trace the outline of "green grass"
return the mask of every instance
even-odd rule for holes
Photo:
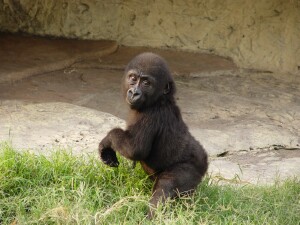
[[[296,180],[291,180],[268,187],[249,186],[220,186],[216,184],[209,178],[205,179],[192,197],[168,201],[167,205],[159,207],[156,218],[150,222],[145,218],[152,184],[138,165],[135,169],[131,169],[131,162],[121,158],[119,168],[110,168],[104,165],[94,156],[76,156],[67,151],[61,150],[55,152],[49,156],[36,155],[26,152],[19,153],[7,145],[1,145],[0,150],[0,224],[127,224],[258,224],[300,224],[300,183]]]

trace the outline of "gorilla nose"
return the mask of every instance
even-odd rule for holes
[[[141,90],[137,88],[130,88],[128,91],[128,96],[131,100],[135,101],[135,100],[139,99],[142,94]]]

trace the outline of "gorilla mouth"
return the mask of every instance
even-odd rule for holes
[[[136,99],[128,98],[127,96],[126,101],[129,105],[131,108],[135,108],[138,109],[141,105],[141,101],[138,100],[140,99]]]

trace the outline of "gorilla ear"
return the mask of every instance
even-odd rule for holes
[[[165,88],[163,93],[166,94],[168,94],[171,90],[171,85],[172,85],[169,81],[169,84],[168,82]]]

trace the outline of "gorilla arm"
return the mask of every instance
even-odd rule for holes
[[[112,167],[118,167],[119,163],[116,156],[116,150],[122,155],[127,158],[131,160],[138,161],[145,159],[148,155],[151,150],[153,140],[155,133],[153,128],[146,127],[142,128],[140,124],[135,124],[125,131],[119,128],[115,128],[110,131],[104,139],[100,142],[99,147],[99,152],[101,160],[106,164]]]

